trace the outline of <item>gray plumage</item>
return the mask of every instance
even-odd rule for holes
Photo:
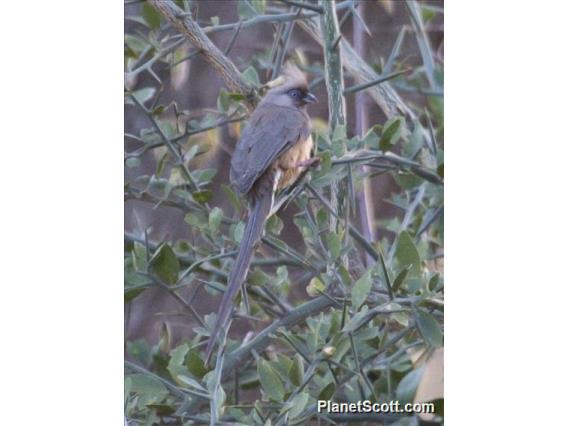
[[[284,72],[284,84],[270,90],[252,114],[232,156],[230,175],[231,181],[238,190],[249,199],[251,206],[248,220],[239,247],[239,251],[229,275],[227,287],[223,296],[212,333],[206,351],[206,362],[208,364],[221,327],[227,327],[233,306],[233,301],[245,280],[255,248],[262,234],[265,222],[271,211],[276,190],[291,184],[299,175],[302,168],[298,163],[309,158],[312,145],[310,133],[310,119],[306,111],[306,104],[318,100],[308,91],[306,77],[295,67],[287,67]]]

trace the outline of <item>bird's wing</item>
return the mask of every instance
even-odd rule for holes
[[[297,142],[305,140],[310,135],[310,126],[309,119],[306,114],[296,109],[269,104],[258,106],[253,113],[232,156],[231,167],[231,180],[242,193],[247,194],[254,184],[264,173],[277,157],[286,151]]]

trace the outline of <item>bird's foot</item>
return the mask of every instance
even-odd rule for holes
[[[304,167],[308,168],[313,167],[317,167],[320,163],[320,158],[318,157],[312,157],[312,158],[302,161],[297,162],[295,165],[297,167]]]

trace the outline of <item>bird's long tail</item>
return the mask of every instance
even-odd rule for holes
[[[214,328],[209,340],[206,351],[206,366],[209,362],[221,327],[226,327],[233,307],[233,301],[242,285],[245,280],[251,261],[255,246],[261,236],[265,222],[270,212],[272,205],[272,194],[266,194],[255,201],[246,225],[240,245],[237,257],[229,276],[227,286],[218,311]]]

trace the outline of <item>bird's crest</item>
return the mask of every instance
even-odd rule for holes
[[[282,72],[282,76],[284,77],[286,85],[290,85],[296,87],[306,87],[307,89],[308,84],[306,76],[297,66],[290,63],[287,63],[284,68]]]
[[[306,76],[296,65],[287,62],[283,69],[281,74],[276,78],[268,82],[264,85],[269,89],[285,86],[286,88],[297,87],[302,87],[307,88],[308,84]]]

